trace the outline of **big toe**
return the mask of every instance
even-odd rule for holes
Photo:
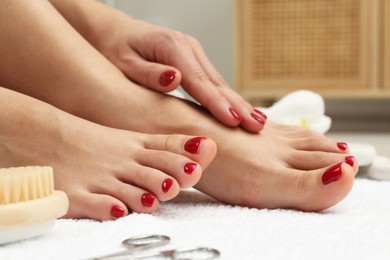
[[[295,190],[296,196],[291,196],[292,200],[292,205],[301,210],[308,211],[320,211],[328,208],[336,204],[346,197],[351,190],[354,182],[355,173],[356,169],[345,162],[339,162],[326,168],[300,173],[298,178],[296,180]]]

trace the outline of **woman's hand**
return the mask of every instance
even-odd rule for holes
[[[113,9],[94,0],[86,0],[82,1],[74,0],[49,0],[53,5],[77,31],[124,73],[128,78],[144,86],[160,92],[168,92],[176,88],[180,85],[196,100],[207,109],[220,121],[229,126],[241,126],[251,132],[260,132],[264,126],[267,117],[261,112],[255,109],[233,90],[229,87],[222,77],[210,62],[201,45],[195,38],[170,29],[154,25],[134,19],[119,10]]]
[[[229,126],[235,126],[240,125],[249,131],[256,132],[261,131],[266,120],[266,115],[255,109],[233,90],[229,86],[208,59],[200,43],[194,38],[174,30],[169,29],[126,17],[124,21],[116,26],[115,30],[111,31],[105,41],[100,42],[99,50],[130,79],[144,86],[160,92],[169,92],[181,85],[191,96],[210,111],[221,122]]]

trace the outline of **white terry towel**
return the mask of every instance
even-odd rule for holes
[[[236,260],[259,259],[323,259],[386,260],[390,259],[390,182],[383,182],[358,178],[350,195],[339,204],[321,213],[307,213],[291,210],[262,210],[221,204],[194,190],[185,191],[177,198],[171,202],[163,203],[158,211],[150,215],[142,214],[133,214],[121,219],[102,223],[89,220],[58,220],[53,230],[46,235],[33,239],[3,246],[0,246],[0,260],[13,259],[85,259],[123,250],[120,244],[122,240],[131,236],[149,234],[164,234],[171,237],[171,243],[163,248],[168,249],[186,246],[206,246],[218,249],[222,254],[220,259]]]

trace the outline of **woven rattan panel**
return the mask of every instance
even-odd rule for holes
[[[334,79],[357,78],[359,73],[360,13],[359,0],[251,0],[253,5],[252,12],[252,33],[250,70],[253,79],[291,78],[302,79]]]

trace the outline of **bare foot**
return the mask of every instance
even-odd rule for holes
[[[300,127],[280,125],[269,121],[261,134],[249,134],[241,130],[236,130],[218,127],[214,127],[216,132],[209,135],[216,138],[218,149],[217,157],[204,174],[201,180],[195,187],[200,190],[224,202],[232,204],[260,208],[293,208],[308,211],[317,211],[325,209],[334,205],[343,199],[351,190],[355,175],[358,169],[358,164],[354,157],[350,155],[346,144],[341,142],[338,143],[324,136]]]
[[[319,134],[301,127],[281,125],[269,121],[260,134],[252,134],[239,128],[230,128],[222,125],[197,106],[181,100],[146,90],[131,83],[126,83],[122,88],[120,83],[116,89],[120,94],[116,96],[119,102],[101,105],[106,109],[97,117],[92,115],[93,120],[102,124],[149,133],[181,133],[193,135],[208,135],[217,143],[218,151],[216,158],[211,164],[196,187],[200,190],[223,202],[239,205],[261,208],[294,208],[307,211],[315,211],[322,210],[334,205],[343,199],[351,190],[358,165],[355,159],[350,155],[346,144],[337,142]],[[143,111],[143,120],[134,121],[130,119],[138,115],[130,107]],[[123,111],[115,117],[111,111]],[[154,120],[157,113],[159,120]],[[127,114],[127,118],[123,118],[123,114]]]
[[[0,167],[6,167],[28,165],[49,165],[54,168],[55,176],[55,187],[66,192],[70,200],[70,209],[65,217],[72,218],[91,218],[99,220],[114,219],[126,215],[131,211],[147,213],[155,211],[158,207],[160,201],[166,201],[173,198],[179,193],[180,189],[192,186],[198,182],[202,174],[202,169],[206,168],[214,157],[216,152],[216,145],[210,138],[179,135],[148,135],[105,127],[70,115],[44,103],[15,92],[0,88],[1,110],[0,121],[3,122],[0,131]]]

